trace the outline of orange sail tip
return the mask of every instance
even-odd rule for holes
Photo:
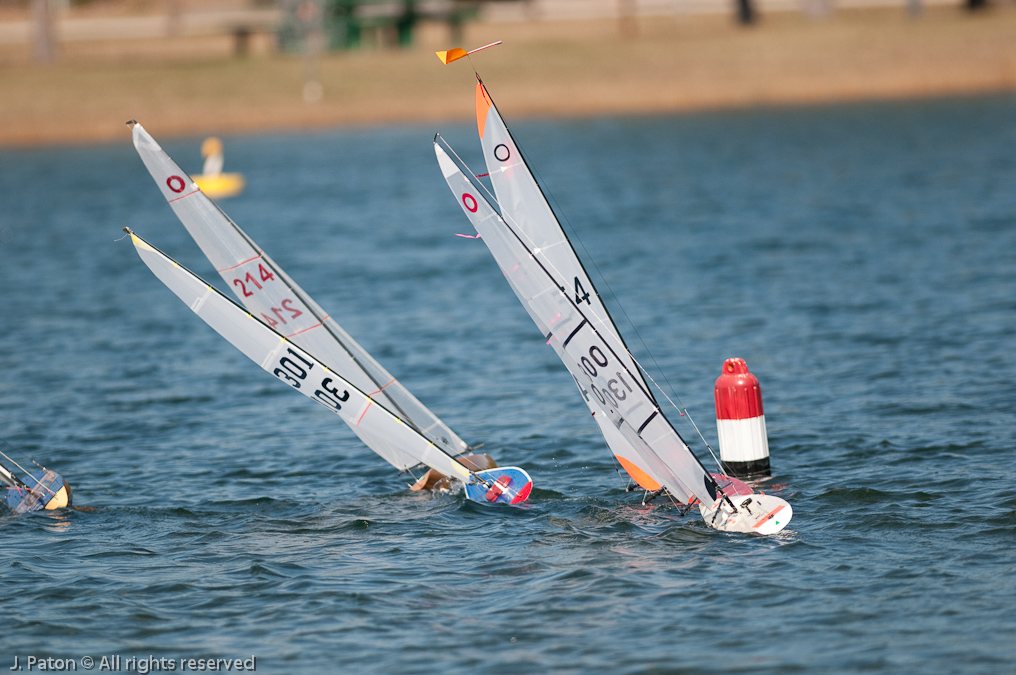
[[[463,57],[467,56],[468,52],[461,48],[454,48],[446,51],[439,51],[435,52],[437,56],[441,61],[442,63],[446,65]]]
[[[488,113],[491,103],[484,87],[481,82],[477,82],[476,89],[476,113],[478,132],[481,139],[484,137],[485,125]]]

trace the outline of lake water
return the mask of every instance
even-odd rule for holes
[[[3,626],[0,667],[33,657],[91,658],[147,659],[252,658],[259,672],[574,673],[999,672],[1016,661],[1016,140],[1016,97],[1005,97],[648,117],[516,122],[514,130],[584,257],[634,351],[688,408],[708,441],[716,445],[712,389],[725,357],[743,356],[762,383],[774,475],[764,488],[791,501],[796,515],[786,532],[767,538],[719,533],[665,503],[644,507],[624,482],[569,377],[511,292],[481,241],[453,236],[472,232],[436,167],[430,139],[438,129],[477,171],[483,162],[471,125],[226,138],[226,169],[244,172],[249,188],[221,206],[349,332],[466,440],[531,471],[536,487],[525,509],[491,508],[406,490],[409,481],[364,447],[338,419],[267,375],[204,325],[145,269],[120,229],[127,225],[209,280],[219,280],[158,193],[125,134],[116,145],[0,152],[0,290],[7,322],[0,332],[0,417],[5,453],[61,471],[74,485],[75,510],[0,517]],[[162,142],[186,170],[199,173],[201,138]],[[685,418],[669,417],[704,461],[708,454]]]

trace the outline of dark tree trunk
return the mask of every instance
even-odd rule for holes
[[[752,25],[756,20],[756,14],[751,0],[736,0],[736,6],[737,14],[736,16],[737,22],[743,25]]]

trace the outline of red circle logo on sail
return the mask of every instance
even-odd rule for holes
[[[476,200],[470,193],[465,193],[462,197],[462,201],[466,209],[473,213],[476,213],[478,209],[478,205]]]
[[[183,191],[185,187],[185,182],[180,176],[174,175],[168,178],[166,182],[168,187],[175,193],[179,193]]]

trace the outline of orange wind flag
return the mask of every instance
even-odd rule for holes
[[[498,41],[467,52],[461,48],[455,48],[445,51],[439,51],[435,52],[438,58],[446,65],[451,62],[479,51],[483,49],[501,44],[501,41]]]
[[[467,53],[463,48],[454,48],[446,51],[437,51],[436,54],[439,59],[446,65],[451,62],[468,55]]]

